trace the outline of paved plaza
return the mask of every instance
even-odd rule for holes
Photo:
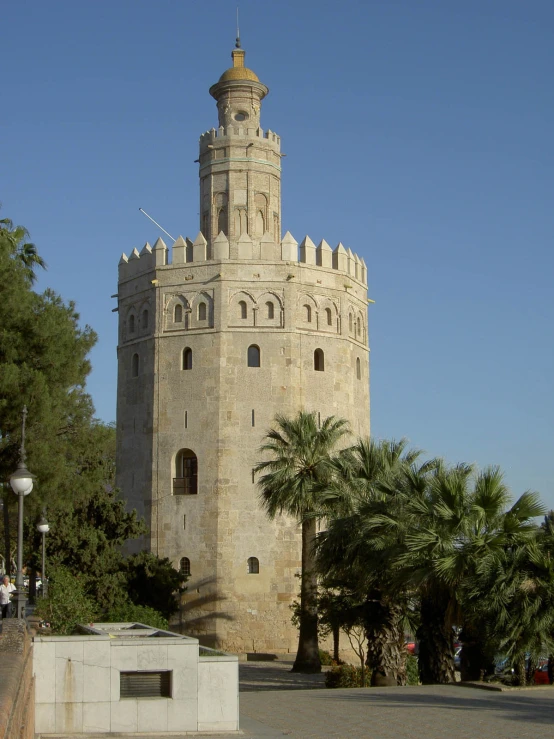
[[[290,673],[291,661],[272,663],[240,663],[241,693],[240,698],[241,730],[246,738],[265,739],[287,736],[299,739],[317,738],[354,739],[369,737],[376,739],[492,739],[554,738],[554,688],[550,686],[500,692],[455,686],[437,686],[373,689],[346,689],[328,690],[324,688],[324,675],[307,676]]]

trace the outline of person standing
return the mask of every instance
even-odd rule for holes
[[[11,604],[11,593],[16,590],[15,586],[11,583],[8,575],[5,575],[2,580],[2,584],[0,586],[0,603],[2,614],[2,619],[11,617],[11,613],[12,609]]]

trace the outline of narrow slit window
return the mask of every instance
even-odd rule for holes
[[[183,530],[186,530],[186,515],[183,515]]]
[[[361,378],[361,365],[360,358],[357,358],[356,361],[356,371],[357,379],[360,380]]]
[[[306,322],[311,322],[312,318],[312,311],[310,306],[306,304],[305,306],[304,304],[304,315]]]
[[[253,468],[251,472],[252,476],[252,482],[254,485],[255,481],[255,471]]]
[[[148,327],[149,318],[148,311],[146,308],[142,313],[142,329],[147,329]]]
[[[206,303],[203,302],[199,304],[198,309],[198,320],[201,321],[205,321],[207,313],[206,308]]]
[[[184,419],[184,428],[187,429],[188,427],[188,412],[189,411],[185,410]]]
[[[259,562],[258,558],[254,557],[249,557],[248,560],[248,574],[259,574]]]
[[[353,318],[352,314],[349,314],[349,330],[351,334],[353,330]]]
[[[256,410],[252,409],[251,414],[251,424],[253,428],[255,425],[255,411]]]
[[[192,349],[188,347],[183,350],[183,354],[182,369],[185,370],[192,370]]]
[[[327,325],[331,326],[332,324],[332,313],[330,308],[326,308],[325,313],[326,313]]]
[[[273,302],[269,301],[266,303],[267,311],[267,318],[270,319],[274,319],[274,306]]]
[[[129,329],[129,333],[134,333],[135,329],[135,317],[134,315],[130,315],[128,321]]]
[[[139,356],[136,352],[132,357],[131,370],[132,377],[138,377],[139,373]]]
[[[177,323],[181,323],[183,319],[183,310],[182,306],[179,304],[175,306],[174,315],[174,322]]]
[[[357,322],[357,334],[360,338],[361,336],[362,329],[361,326],[361,319],[362,318],[358,317]]]
[[[245,301],[240,301],[238,305],[239,305],[239,315],[241,319],[246,319],[247,317],[247,305]]]
[[[318,412],[318,428],[321,428],[321,414],[322,413]]]
[[[260,348],[256,345],[252,345],[248,347],[247,356],[247,367],[260,367]]]
[[[324,372],[324,352],[320,349],[316,349],[314,353],[314,370]]]

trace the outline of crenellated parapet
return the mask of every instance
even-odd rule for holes
[[[280,151],[280,136],[269,129],[255,128],[237,125],[232,126],[213,128],[201,135],[199,141],[201,154],[205,152],[216,144],[223,145],[228,139],[243,138],[261,139],[263,143],[272,145],[276,151]],[[232,143],[237,143],[234,139]]]
[[[237,258],[232,261],[258,262],[262,261],[296,263],[336,270],[367,286],[367,269],[365,260],[340,243],[333,249],[324,239],[317,246],[308,235],[299,244],[288,231],[280,243],[276,243],[271,234],[266,233],[259,242],[254,240],[247,234],[242,234],[237,241]],[[123,253],[119,263],[119,281],[124,281],[162,267],[180,267],[186,264],[197,264],[230,260],[230,244],[226,235],[222,232],[210,244],[200,231],[194,240],[179,236],[170,249],[160,237],[152,248],[147,242],[142,250],[133,249],[129,256]]]

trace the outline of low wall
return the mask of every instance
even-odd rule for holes
[[[0,636],[0,739],[33,739],[35,730],[34,717],[34,680],[32,670],[32,646],[27,631],[25,621],[16,619],[5,619],[2,623],[2,632]]]

